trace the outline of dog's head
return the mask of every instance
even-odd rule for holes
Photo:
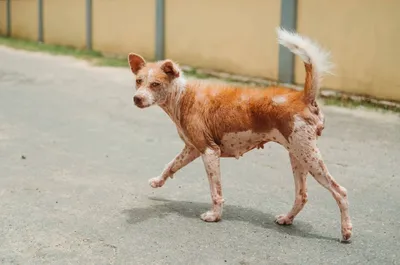
[[[160,61],[153,63],[148,63],[139,55],[131,53],[128,57],[129,64],[132,71],[136,76],[136,92],[133,99],[135,105],[140,108],[145,108],[155,104],[162,104],[166,102],[168,95],[171,91],[176,79],[178,79],[181,75],[181,71],[177,65],[173,61],[169,60]]]

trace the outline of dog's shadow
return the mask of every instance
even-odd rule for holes
[[[245,222],[251,223],[252,225],[268,229],[274,230],[280,233],[298,237],[322,239],[332,241],[338,241],[337,238],[328,237],[316,234],[312,232],[312,226],[308,223],[296,220],[293,225],[287,226],[283,226],[279,225],[274,222],[275,218],[273,215],[250,208],[245,208],[240,206],[230,205],[225,205],[222,220]],[[155,197],[151,197],[148,199],[159,202],[146,208],[134,208],[125,210],[122,212],[128,216],[127,222],[131,224],[139,223],[154,218],[162,218],[171,214],[176,214],[188,218],[195,218],[200,220],[199,215],[208,210],[211,204],[185,201],[174,201]]]

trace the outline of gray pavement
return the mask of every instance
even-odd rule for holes
[[[203,223],[198,216],[210,207],[210,197],[206,175],[199,159],[181,171],[161,189],[150,189],[147,180],[156,176],[183,146],[168,116],[156,107],[144,110],[132,106],[133,78],[128,68],[124,69],[93,67],[84,62],[70,58],[18,51],[0,47],[0,264],[265,264],[400,264],[400,118],[394,114],[360,110],[351,110],[325,106],[326,128],[319,143],[329,169],[338,182],[348,189],[354,228],[354,236],[351,244],[341,244],[339,210],[331,195],[309,177],[309,201],[292,226],[281,227],[273,223],[274,216],[290,210],[294,196],[294,187],[288,156],[285,150],[276,144],[267,145],[265,149],[251,152],[239,160],[222,159],[223,192],[226,200],[223,221],[216,223]]]

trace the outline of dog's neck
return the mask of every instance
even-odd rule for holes
[[[185,93],[186,87],[186,81],[181,72],[180,77],[179,77],[174,80],[173,81],[170,87],[170,90],[164,102],[159,104],[159,105],[170,117],[175,123],[179,123],[180,119],[180,107],[182,98]]]

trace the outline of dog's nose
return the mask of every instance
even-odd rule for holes
[[[133,100],[136,106],[137,105],[141,105],[142,101],[142,98],[138,96],[135,96],[134,95]]]

